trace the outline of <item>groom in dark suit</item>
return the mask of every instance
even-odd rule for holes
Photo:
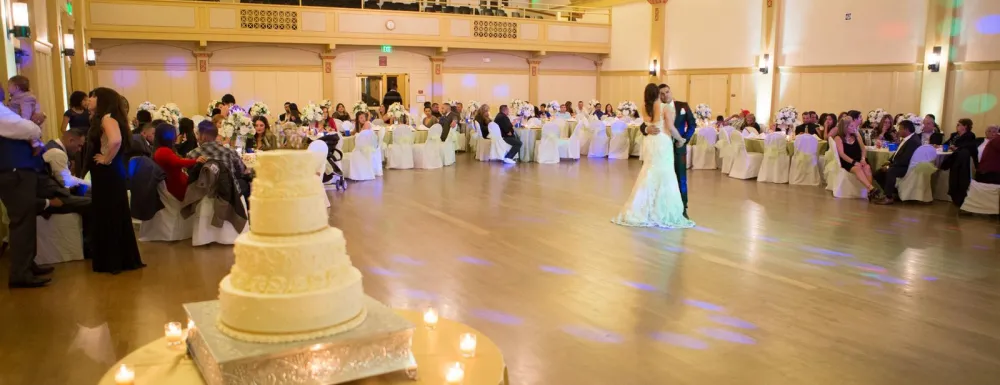
[[[665,122],[665,124],[673,124],[681,136],[685,139],[685,143],[679,145],[675,145],[674,153],[675,167],[681,195],[684,206],[684,215],[687,219],[688,196],[686,172],[686,144],[694,134],[697,127],[697,122],[687,102],[674,100],[670,87],[664,83],[659,85],[661,103],[664,103],[666,108],[673,108],[675,112],[675,118],[674,122]]]

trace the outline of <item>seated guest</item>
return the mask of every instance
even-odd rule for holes
[[[976,170],[976,181],[981,183],[996,184],[1000,184],[1000,134],[998,134],[999,126],[992,126],[987,129],[986,134],[987,138],[982,146],[981,155],[979,165]]]
[[[501,105],[500,110],[494,121],[500,128],[502,139],[508,144],[512,146],[503,159],[504,163],[511,164],[517,163],[513,159],[519,152],[522,144],[514,132],[513,126],[508,116],[509,108],[505,105]]]
[[[933,132],[935,133],[942,134],[943,138],[943,134],[940,129],[940,128],[936,122],[936,116],[933,114],[926,114],[922,121],[922,127],[926,127],[930,126],[933,127]],[[896,117],[898,122],[898,116],[903,115],[901,114]],[[943,143],[937,143],[937,145],[941,145]],[[933,144],[935,143],[930,143]]]
[[[596,115],[598,119],[603,119],[604,113],[602,109],[601,110],[602,105],[599,103],[594,106],[594,111],[595,117]]]
[[[959,119],[956,127],[956,131],[949,143],[953,152],[942,162],[941,169],[950,170],[949,177],[949,195],[956,206],[960,208],[966,197],[971,179],[972,171],[978,164],[978,141],[973,131],[973,122],[969,119]]]
[[[375,117],[382,120],[385,125],[390,126],[396,124],[396,119],[392,115],[387,113],[387,107],[383,106],[379,106],[377,113]],[[366,118],[368,117],[366,113]]]
[[[204,156],[200,156],[195,159],[185,159],[180,157],[175,153],[174,149],[176,141],[176,129],[168,123],[164,123],[157,126],[155,130],[155,138],[156,148],[153,158],[154,162],[163,170],[166,176],[165,182],[168,192],[178,200],[183,201],[186,193],[188,182],[188,177],[184,170],[194,166],[198,163],[203,163],[208,159]]]
[[[366,130],[370,130],[372,127],[371,122],[369,122],[367,113],[362,111],[356,112],[355,121],[355,131],[360,132]]]
[[[796,126],[794,133],[796,135],[802,134],[806,134],[817,135],[817,130],[819,126],[817,123],[818,119],[814,111],[808,111],[803,114],[803,124]]]
[[[585,113],[586,110],[585,110],[583,101],[578,101],[577,106],[578,107],[574,110],[578,113]]]
[[[891,156],[888,164],[880,169],[876,172],[876,180],[880,182],[884,188],[885,194],[887,199],[887,203],[892,203],[893,200],[898,199],[898,192],[896,188],[897,178],[904,178],[909,168],[910,162],[914,153],[921,145],[919,136],[914,135],[915,127],[911,121],[907,120],[902,120],[899,125],[900,129],[900,135],[903,135],[902,142],[896,152]],[[885,118],[892,119],[891,117],[887,116],[881,121],[885,121]]]
[[[199,147],[188,153],[187,158],[193,159],[197,159],[203,156],[209,160],[213,160],[218,161],[228,167],[234,177],[238,179],[239,184],[241,188],[240,192],[245,198],[249,199],[250,189],[249,181],[244,177],[250,173],[241,159],[243,158],[234,150],[223,146],[219,141],[219,130],[210,122],[204,121],[198,124],[198,135]]]
[[[421,123],[424,127],[429,127],[437,123],[437,117],[434,115],[431,107],[425,107],[423,111],[424,114]]]
[[[197,147],[197,136],[194,131],[194,124],[192,120],[188,118],[180,118],[178,130],[179,131],[178,144],[176,148],[177,153],[182,157],[184,157],[192,150]]]
[[[560,107],[560,112],[564,112],[568,113],[571,117],[575,117],[577,112],[573,109],[571,101],[567,101],[563,106],[565,107],[565,111],[561,108]]]
[[[286,123],[291,116],[290,112],[291,102],[285,102],[284,105],[284,109],[285,113],[281,114],[279,117],[279,122],[282,123]],[[214,112],[213,115],[215,115]]]
[[[250,150],[250,152],[263,151],[271,151],[279,148],[278,137],[272,133],[268,120],[265,116],[257,116],[252,119],[255,131],[253,136],[247,138],[245,148]]]
[[[748,112],[745,118],[745,122],[744,129],[750,129],[752,133],[757,134],[761,132],[761,128],[758,122],[757,122],[755,114]]]
[[[721,115],[717,115],[714,127],[717,132],[721,131],[726,125],[725,118]]]
[[[489,114],[490,109],[488,104],[483,104],[475,114],[474,121],[479,125],[481,132],[481,137],[484,138],[489,139],[488,134],[488,125],[490,121]]]
[[[342,121],[348,121],[351,119],[349,114],[347,112],[345,107],[343,103],[338,103],[335,108],[332,118]]]
[[[820,140],[824,140],[828,137],[830,132],[834,129],[837,123],[837,118],[835,114],[829,113],[825,113],[820,116],[818,120],[819,124],[816,134]]]
[[[838,128],[833,136],[840,162],[841,167],[854,175],[865,187],[869,191],[868,198],[872,203],[879,204],[887,204],[886,199],[880,195],[879,191],[874,183],[871,169],[866,160],[866,151],[861,137],[858,131],[858,127],[861,123],[859,119],[856,123],[852,118],[848,117],[838,122]]]
[[[568,101],[566,104],[560,105],[559,111],[555,115],[556,118],[567,120],[572,118],[573,116],[571,112],[570,111],[570,107]]]
[[[606,116],[615,117],[616,113],[614,108],[610,103],[605,105],[604,114]]]
[[[300,112],[296,103],[291,103],[289,107],[289,112],[286,118],[288,122],[293,122],[298,126],[302,126],[302,122]]]
[[[74,155],[81,150],[86,140],[87,129],[82,128],[72,128],[63,132],[61,138],[52,140],[47,143],[42,157],[48,168],[49,173],[57,181],[59,185],[68,189],[72,189],[78,186],[90,186],[90,182],[73,175],[69,169],[69,155]]]
[[[896,130],[893,126],[893,117],[886,115],[881,118],[879,122],[875,124],[874,130],[872,136],[872,140],[873,144],[877,140],[881,140],[888,143],[893,143],[897,142]]]
[[[932,117],[934,115],[927,115],[922,122],[920,135],[922,144],[926,144],[940,146],[943,144],[943,134],[938,129]]]
[[[978,156],[981,161],[986,146],[988,142],[1000,136],[1000,126],[994,125],[987,127],[985,133],[985,137],[978,139],[980,144],[978,150]]]
[[[130,154],[125,154],[129,157],[136,156],[152,156],[153,152],[153,148],[152,143],[154,136],[155,129],[151,122],[149,123],[145,123],[137,129],[137,133],[134,133],[132,138]]]

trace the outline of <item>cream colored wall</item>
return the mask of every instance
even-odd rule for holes
[[[920,73],[915,71],[877,72],[863,72],[793,73],[781,73],[780,92],[776,109],[791,105],[796,107],[801,112],[808,110],[836,113],[853,109],[857,109],[866,112],[878,108],[882,108],[891,113],[918,113],[919,101]]]
[[[979,136],[983,136],[985,128],[992,124],[1000,124],[1000,111],[997,107],[997,95],[1000,95],[1000,66],[994,65],[992,69],[982,70],[960,70],[954,71],[950,74],[952,80],[947,87],[945,105],[945,117],[937,119],[943,131],[952,132],[958,119],[963,118],[973,119],[974,126],[973,131]]]
[[[527,55],[521,54],[507,53],[484,51],[469,52],[451,53],[445,56],[444,68],[450,69],[457,68],[476,68],[480,70],[496,69],[509,70],[514,69],[528,71]]]
[[[100,45],[99,64],[95,69],[97,85],[115,89],[130,101],[130,115],[134,116],[138,105],[146,101],[159,105],[175,102],[185,116],[204,114],[204,106],[197,106],[196,73],[194,69],[194,59],[190,50],[166,44],[143,44]]]
[[[630,100],[634,102],[641,102],[643,89],[650,81],[648,74],[641,74],[640,70],[639,73],[624,74],[608,73],[602,73],[600,80],[600,95],[598,99],[603,103],[611,103],[616,107],[621,101]]]
[[[964,0],[957,17],[962,21],[956,25],[960,28],[958,41],[955,48],[954,62],[965,62],[1000,61],[1000,1],[992,0]]]
[[[511,73],[507,74],[485,73],[443,73],[443,89],[445,98],[466,102],[470,100],[475,100],[481,103],[489,103],[494,114],[498,107],[503,104],[507,104],[514,99],[528,100],[528,73],[518,74]]]
[[[649,64],[649,52],[651,33],[650,13],[652,8],[647,2],[636,2],[612,7],[611,50],[609,58],[605,61],[602,69],[606,71],[635,70],[648,70]]]
[[[251,70],[234,69],[230,70],[209,70],[210,82],[210,93],[214,99],[226,94],[232,94],[240,105],[249,107],[254,101],[260,101],[266,104],[277,114],[281,113],[283,103],[287,101],[296,102],[300,110],[306,106],[310,101],[318,104],[322,99],[322,77],[318,67],[313,71],[289,71],[277,69]],[[207,106],[201,106],[201,114],[207,113]]]
[[[759,1],[737,0],[674,0],[669,2],[667,8],[665,52],[667,57],[665,68],[669,70],[682,69],[725,68],[748,67],[754,65],[755,57],[760,53],[761,25],[761,7]]]
[[[334,64],[335,86],[334,90],[337,101],[349,106],[360,100],[360,84],[357,74],[409,74],[409,98],[408,103],[412,106],[417,104],[419,92],[423,91],[427,101],[431,100],[432,90],[429,52],[411,52],[398,50],[391,53],[383,53],[375,49],[366,49],[348,52],[338,52]],[[379,56],[387,56],[386,67],[379,67]],[[378,95],[377,98],[381,100],[383,95]]]
[[[209,51],[213,54],[208,63],[212,66],[248,65],[263,66],[320,66],[322,62],[318,50],[311,47],[285,46],[273,45],[261,46],[213,45]]]
[[[575,105],[577,101],[588,101],[592,99],[598,99],[596,77],[595,75],[547,75],[542,72],[539,77],[539,100],[532,100],[531,102],[536,104],[553,100],[566,101],[572,101]]]

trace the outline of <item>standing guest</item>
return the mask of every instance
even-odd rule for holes
[[[90,186],[90,182],[73,175],[69,169],[69,156],[77,154],[82,148],[86,140],[87,131],[81,128],[72,128],[62,132],[61,138],[49,141],[46,145],[46,150],[42,157],[44,161],[47,165],[50,173],[61,186],[68,189],[72,189],[78,186]]]
[[[89,121],[90,119],[89,112],[85,103],[87,98],[87,94],[81,91],[74,91],[69,98],[70,107],[64,114],[63,122],[61,126],[63,129],[72,128],[80,128],[85,129],[89,128]]]
[[[221,100],[222,105],[221,109],[221,113],[224,117],[228,117],[231,111],[236,104],[236,101],[233,95],[229,94],[224,94]]]
[[[820,125],[818,126],[816,135],[822,140],[826,140],[835,127],[837,123],[837,118],[835,114],[829,113],[824,113],[819,117],[818,121]]]
[[[179,130],[178,144],[175,148],[179,156],[184,157],[192,150],[197,147],[197,137],[194,131],[194,124],[192,120],[188,118],[179,118],[178,132]]]
[[[480,106],[479,110],[475,112],[474,120],[479,127],[481,132],[481,137],[485,139],[489,139],[488,134],[488,124],[491,120],[490,121],[489,114],[490,110],[489,105],[484,103],[484,104]]]
[[[499,111],[494,121],[500,128],[502,139],[508,144],[512,146],[510,150],[505,155],[503,162],[509,164],[514,164],[517,162],[513,159],[519,152],[522,144],[514,132],[513,126],[508,116],[509,112],[509,108],[505,105],[501,105]]]
[[[449,133],[452,129],[456,128],[459,120],[459,115],[451,110],[451,106],[447,104],[442,104],[442,115],[438,122],[442,127],[441,140],[446,141]]]
[[[922,120],[920,136],[922,144],[927,144],[937,146],[941,146],[943,143],[943,134],[939,132],[933,119],[929,118],[929,117],[934,115],[929,115]]]
[[[278,137],[272,133],[268,120],[265,116],[255,116],[252,120],[255,129],[253,136],[248,138],[245,147],[253,152],[260,151],[271,151],[279,148]]]
[[[981,151],[979,165],[976,169],[976,175],[975,180],[981,183],[996,184],[1000,184],[1000,132],[1000,127],[996,126],[990,126],[986,132],[986,139]]]
[[[900,147],[891,157],[888,164],[879,169],[875,174],[876,178],[884,187],[884,191],[887,203],[891,203],[898,198],[898,192],[896,186],[896,182],[897,178],[904,178],[908,170],[911,159],[917,148],[921,146],[919,136],[915,135],[915,125],[910,121],[904,120],[899,123],[900,130],[900,134],[904,136]],[[885,116],[882,121],[888,119],[891,121],[891,116]]]
[[[397,87],[394,83],[383,97],[383,101],[382,106],[390,106],[395,103],[403,104],[403,100],[401,94],[397,91]]]
[[[32,121],[37,124],[41,125],[45,119],[41,106],[34,95],[30,91],[30,80],[26,77],[21,75],[17,75],[10,78],[8,84],[8,90],[10,94],[10,98],[9,105],[11,110],[23,118]]]
[[[91,126],[88,136],[88,147],[93,154],[88,165],[92,180],[92,207],[95,214],[92,223],[92,270],[96,272],[105,272],[117,274],[123,271],[139,269],[146,266],[141,260],[132,224],[126,187],[126,167],[123,155],[130,150],[126,118],[128,111],[123,106],[123,98],[113,89],[100,87],[90,93]]]
[[[438,103],[433,103],[431,106],[431,115],[436,118],[440,118],[441,116],[440,107]]]
[[[349,114],[346,111],[346,109],[343,103],[338,103],[335,107],[335,111],[333,114],[333,118],[342,121],[348,121],[351,119]]]
[[[279,117],[279,122],[281,123],[285,123],[289,121],[288,119],[291,117],[290,110],[292,102],[285,102],[284,105],[284,109],[285,113],[281,114]]]
[[[862,139],[858,130],[861,123],[860,116],[858,121],[855,121],[849,116],[839,121],[837,130],[834,131],[833,136],[842,168],[852,173],[865,187],[869,191],[868,196],[869,201],[878,204],[887,204],[886,199],[880,196],[878,188],[874,185],[871,167],[867,164],[865,147],[862,144]]]
[[[462,118],[465,116],[464,113],[464,107],[463,103],[459,102],[458,102],[455,107],[455,111],[461,119]]]
[[[956,207],[961,207],[967,195],[969,185],[971,180],[972,170],[978,167],[978,141],[973,131],[973,123],[970,119],[964,118],[958,121],[953,137],[949,142],[951,149],[954,153],[950,155],[942,162],[941,169],[950,170],[949,177],[949,195]]]
[[[157,126],[155,130],[155,137],[156,149],[153,158],[154,162],[162,168],[166,176],[165,182],[168,192],[178,200],[183,201],[186,193],[188,182],[188,178],[185,169],[193,167],[198,163],[203,163],[208,159],[203,156],[196,159],[186,159],[182,158],[173,150],[177,139],[176,129],[168,123],[164,123]]]

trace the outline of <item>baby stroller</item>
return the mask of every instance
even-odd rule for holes
[[[342,171],[338,164],[343,159],[343,153],[336,148],[340,139],[339,135],[335,134],[329,134],[324,136],[311,140],[309,146],[309,151],[325,151],[326,155],[326,164],[322,179],[324,185],[330,184],[334,185],[337,190],[347,190],[347,184]]]

